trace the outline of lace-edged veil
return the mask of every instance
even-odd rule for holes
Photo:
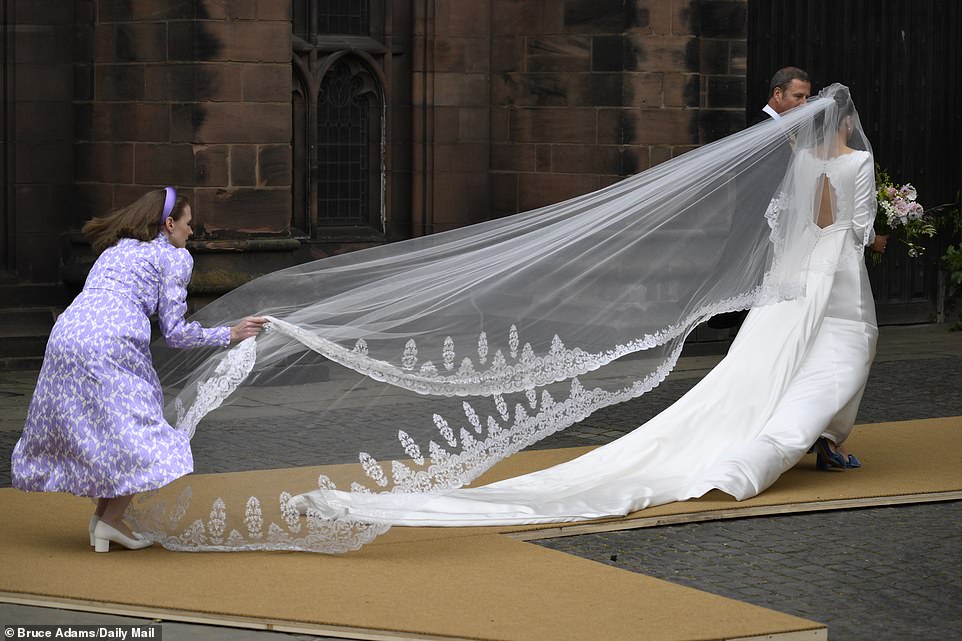
[[[174,550],[292,549],[334,553],[357,549],[388,527],[317,513],[299,514],[290,497],[322,487],[362,492],[394,492],[415,507],[425,496],[468,484],[499,461],[571,425],[604,407],[640,396],[658,385],[674,366],[686,338],[698,324],[716,314],[801,296],[813,238],[811,210],[789,204],[818,196],[793,184],[793,168],[802,151],[829,156],[832,137],[850,104],[847,88],[834,84],[804,106],[604,188],[554,205],[456,230],[307,263],[258,278],[206,306],[192,318],[206,325],[224,324],[253,313],[271,316],[271,329],[228,350],[180,352],[157,346],[154,359],[168,395],[168,421],[194,437],[197,468],[253,471],[181,479],[163,489],[139,496],[129,514],[135,528]],[[869,148],[855,113],[851,110],[852,146]]]

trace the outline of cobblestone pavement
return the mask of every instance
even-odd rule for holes
[[[753,518],[603,533],[539,541],[538,545],[827,624],[831,641],[945,641],[962,639],[962,502],[837,511],[801,515]]]
[[[832,641],[962,640],[962,502],[955,502],[745,519],[586,535],[537,542],[544,546],[825,623]],[[878,354],[858,416],[859,424],[962,415],[962,334],[947,335],[943,328],[883,328]],[[321,430],[309,435],[295,419],[275,425],[276,451],[252,447],[248,438],[262,422],[234,419],[222,425],[213,439],[200,430],[193,443],[198,473],[290,465],[292,452],[304,452],[305,464],[318,464],[316,453],[330,447]],[[709,358],[703,365],[677,369],[662,385],[640,399],[602,410],[575,426],[542,442],[539,447],[560,447],[606,443],[644,422],[689,390],[712,365]],[[0,488],[10,484],[9,457],[19,433],[36,373],[0,373]],[[120,617],[0,604],[0,623],[120,623]],[[171,623],[163,624],[167,641],[237,639],[264,641],[315,637]],[[257,448],[258,464],[242,460]]]

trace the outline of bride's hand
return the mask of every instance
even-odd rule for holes
[[[877,235],[874,241],[870,246],[870,249],[876,252],[881,253],[885,253],[888,237],[888,235]]]
[[[268,322],[268,319],[263,317],[255,317],[251,316],[243,319],[235,325],[230,328],[230,343],[236,343],[250,337],[256,336],[263,330],[263,326]]]

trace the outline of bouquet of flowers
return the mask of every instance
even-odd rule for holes
[[[899,186],[895,185],[889,175],[876,164],[876,181],[878,210],[875,221],[875,230],[877,235],[891,235],[907,246],[909,256],[915,258],[924,254],[925,248],[920,244],[923,237],[933,237],[936,233],[935,224],[926,213],[923,207],[917,200],[917,191],[909,182]],[[872,253],[873,262],[878,263],[881,259],[881,253]]]

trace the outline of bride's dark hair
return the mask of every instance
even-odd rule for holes
[[[96,217],[87,222],[81,230],[91,243],[94,255],[98,255],[122,238],[132,238],[146,242],[152,240],[160,233],[162,226],[161,216],[165,202],[166,192],[163,188],[148,192],[132,204],[114,211],[103,217]],[[188,201],[184,196],[177,196],[170,216],[176,221],[182,216]]]

